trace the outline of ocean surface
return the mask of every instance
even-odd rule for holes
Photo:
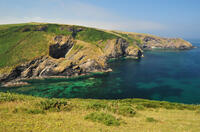
[[[139,98],[149,99],[183,103],[192,104],[200,104],[200,42],[192,42],[193,46],[197,46],[197,48],[190,50],[178,51],[162,50],[146,51],[144,54],[145,57],[139,60],[127,59],[121,59],[110,63],[110,66],[113,70],[113,72],[102,74],[95,74],[78,78],[64,79],[53,79],[33,80],[27,81],[32,84],[30,85],[18,87],[4,88],[0,88],[0,91],[6,92],[7,91],[11,92],[50,98],[84,98],[107,99]]]

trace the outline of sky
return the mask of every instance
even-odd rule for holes
[[[119,30],[123,31],[132,32],[147,33],[165,37],[178,37],[192,39],[200,39],[200,0],[0,0],[0,24],[22,23],[29,22],[48,22],[53,23],[72,24],[81,25],[112,30]]]

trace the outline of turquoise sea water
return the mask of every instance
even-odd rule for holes
[[[29,81],[31,85],[19,87],[5,88],[0,88],[0,91],[8,91],[17,93],[21,93],[30,95],[53,98],[84,98],[107,99],[137,98],[141,98],[157,100],[163,100],[167,101],[184,103],[195,104],[200,104],[200,47],[191,50],[179,51],[165,51],[167,50],[159,51],[158,50],[152,51],[145,51],[145,57],[139,60],[125,59],[121,59],[111,63],[110,64],[114,72],[102,74],[96,74],[79,78],[69,79],[55,79],[33,80]],[[196,46],[200,46],[200,43],[192,43]]]

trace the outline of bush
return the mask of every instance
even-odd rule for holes
[[[136,111],[130,106],[119,105],[117,108],[113,109],[114,113],[116,113],[120,115],[127,116],[131,116],[131,117],[135,115],[136,113]]]
[[[39,104],[39,105],[42,110],[57,111],[57,112],[60,111],[65,111],[70,109],[67,107],[67,101],[59,99],[60,100],[56,99],[47,99],[49,100],[41,101]]]
[[[108,126],[119,126],[120,124],[120,120],[111,115],[106,113],[102,113],[94,112],[95,113],[91,113],[86,116],[85,117],[86,120],[91,120],[91,121],[100,123],[104,124]]]
[[[7,102],[17,101],[21,101],[25,99],[22,98],[24,97],[20,95],[16,95],[11,93],[0,93],[0,103]]]
[[[106,104],[98,102],[94,102],[96,103],[92,103],[87,106],[87,109],[91,109],[96,110],[104,109],[108,107]]]
[[[148,122],[157,122],[159,121],[151,117],[147,117],[146,120]]]
[[[159,103],[149,102],[145,102],[147,103],[143,103],[142,105],[147,108],[159,108],[160,106],[160,104]]]

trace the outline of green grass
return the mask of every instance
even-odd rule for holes
[[[99,30],[91,28],[84,28],[84,30],[78,33],[76,39],[78,39],[89,43],[98,44],[98,42],[105,42],[107,40],[117,38],[117,36],[113,34],[109,33]]]
[[[104,131],[129,131],[133,130],[137,132],[138,131],[164,131],[162,132],[175,131],[179,132],[186,131],[199,131],[200,129],[199,122],[200,124],[199,115],[200,105],[191,105],[174,103],[158,101],[154,101],[142,99],[133,99],[111,100],[82,99],[51,99],[29,96],[17,94],[9,93],[4,93],[0,92],[0,131],[46,131],[83,131],[87,132]],[[168,110],[168,105],[172,106]]]

